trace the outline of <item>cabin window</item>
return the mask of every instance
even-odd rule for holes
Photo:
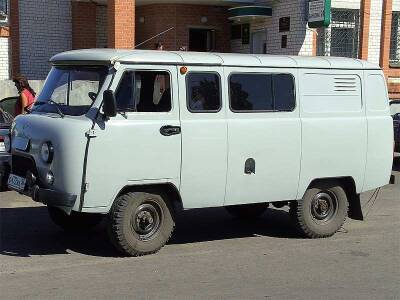
[[[229,81],[230,87],[230,104],[232,111],[237,112],[270,111],[292,111],[295,107],[295,88],[293,75],[288,74],[243,74],[232,74]]]
[[[134,111],[135,112],[170,112],[172,105],[171,100],[170,77],[169,73],[162,71],[130,71],[124,73],[116,93],[116,98],[118,110],[124,112]]]
[[[220,79],[219,75],[215,73],[199,72],[192,72],[187,75],[187,104],[188,110],[195,113],[198,112],[218,112],[221,108],[221,98]]]

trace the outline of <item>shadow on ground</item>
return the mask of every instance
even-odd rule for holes
[[[30,207],[26,208],[8,208],[0,209],[0,255],[28,257],[34,255],[69,254],[71,251],[86,255],[108,257],[120,256],[119,254],[108,241],[104,223],[89,233],[72,234],[64,232],[51,222],[48,216],[46,207]],[[239,221],[229,216],[223,208],[214,208],[212,209],[190,210],[179,215],[176,221],[176,228],[172,238],[168,244],[182,244],[229,239],[243,238],[257,236],[267,236],[279,238],[300,238],[291,223],[287,211],[269,209],[262,217],[252,221]]]

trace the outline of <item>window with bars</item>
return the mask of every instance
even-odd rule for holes
[[[400,35],[399,31],[400,21],[400,12],[393,12],[392,19],[391,33],[390,54],[390,65],[393,65],[400,66]]]
[[[356,9],[332,9],[332,18],[330,27],[324,28],[318,30],[317,50],[317,54],[321,56],[336,56],[343,57],[358,58],[359,48],[360,18],[360,12]]]
[[[7,14],[8,14],[8,0],[0,0],[0,13]]]

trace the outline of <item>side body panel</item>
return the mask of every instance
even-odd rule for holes
[[[227,91],[223,77],[223,71],[222,67],[212,67],[190,66],[188,74],[183,75],[179,73],[179,95],[181,111],[182,143],[182,163],[180,192],[183,202],[184,209],[195,208],[222,206],[225,196],[227,164],[227,137],[226,104]],[[191,72],[196,73],[196,72],[217,74],[221,81],[221,94],[222,106],[220,110],[215,112],[190,112],[187,105],[187,88],[186,83],[187,77]]]
[[[165,71],[170,72],[172,97],[172,110],[168,112],[127,112],[105,121],[101,116],[95,127],[96,137],[91,139],[88,156],[87,173],[88,190],[85,195],[83,211],[92,211],[95,206],[97,212],[108,212],[115,198],[121,189],[128,185],[163,183],[171,183],[178,187],[180,183],[181,145],[181,135],[163,136],[160,132],[160,128],[167,125],[180,126],[177,78],[176,67],[172,66],[160,66],[140,65],[126,66],[122,65],[119,69],[112,84],[111,89],[116,91],[122,75],[125,71],[140,70]]]
[[[297,193],[300,168],[301,148],[301,125],[299,115],[299,108],[298,103],[293,111],[282,111],[278,112],[270,111],[234,112],[229,107],[227,111],[228,133],[228,164],[227,189],[225,205],[246,204],[296,199]],[[295,79],[296,86],[298,86],[297,69],[261,68],[255,68],[225,67],[226,82],[229,86],[229,76],[236,73],[291,74]],[[255,159],[255,173],[245,174],[245,164],[248,159]]]
[[[365,191],[380,187],[389,183],[393,160],[393,121],[390,115],[389,101],[385,78],[382,72],[378,71],[365,71],[366,92],[365,94],[367,110],[368,134],[367,161],[365,179],[363,189]]]
[[[300,97],[302,132],[302,151],[301,170],[299,188],[297,199],[301,199],[310,183],[315,179],[327,178],[352,177],[355,182],[357,192],[361,192],[363,183],[366,159],[367,135],[367,124],[365,116],[365,104],[362,97],[362,84],[363,72],[348,70],[312,70],[304,69],[299,71],[301,80],[300,89]]]

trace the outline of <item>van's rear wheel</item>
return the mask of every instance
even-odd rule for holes
[[[322,238],[331,236],[341,228],[347,216],[348,208],[348,203],[346,194],[342,187],[336,182],[330,183],[322,183],[307,190],[302,200],[298,201],[293,201],[290,206],[290,214],[294,220],[296,226],[300,232],[307,237],[312,238]]]
[[[172,217],[171,210],[165,197],[158,193],[137,192],[133,192],[122,195],[116,199],[110,212],[108,219],[108,231],[111,242],[125,255],[138,256],[155,253],[164,246],[169,239],[173,231],[175,225]]]
[[[229,214],[236,218],[243,219],[250,219],[260,217],[265,211],[268,207],[268,203],[258,203],[256,204],[238,205],[230,206],[226,206],[225,208]]]
[[[48,206],[49,215],[52,221],[57,225],[64,230],[69,232],[73,232],[88,231],[92,229],[97,225],[103,220],[103,215],[99,214],[95,214],[83,213],[72,211],[70,215],[69,215],[59,208],[58,207]]]

